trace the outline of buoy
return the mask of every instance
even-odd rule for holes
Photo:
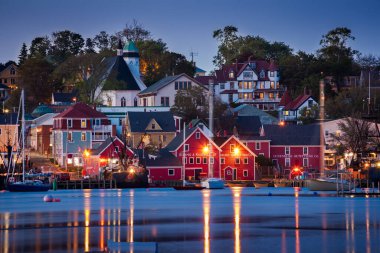
[[[62,201],[58,198],[53,198],[53,201],[51,202],[60,202]]]
[[[50,195],[45,195],[43,199],[44,202],[53,202],[53,197]]]

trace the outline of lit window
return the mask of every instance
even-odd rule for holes
[[[82,132],[81,135],[81,141],[86,141],[86,132]]]
[[[234,78],[234,73],[232,69],[229,73],[229,78]]]
[[[230,144],[230,152],[233,153],[235,149],[235,144]]]
[[[244,158],[243,161],[244,164],[248,164],[248,158]]]
[[[85,123],[87,123],[86,119],[81,119],[81,128],[86,128],[87,124]]]
[[[243,176],[246,177],[248,177],[248,170],[244,170],[243,172]]]
[[[282,113],[286,116],[289,116],[289,111],[285,111]]]
[[[74,141],[73,140],[72,136],[72,132],[68,132],[67,135],[67,140],[70,142]]]
[[[220,164],[225,164],[225,158],[220,158]]]
[[[169,177],[170,176],[174,176],[175,174],[175,173],[174,169],[169,169],[168,172]]]

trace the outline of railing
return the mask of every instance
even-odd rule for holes
[[[93,131],[96,132],[111,132],[112,130],[112,125],[93,125]]]

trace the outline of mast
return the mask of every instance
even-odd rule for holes
[[[321,168],[320,173],[321,171],[321,176],[324,176],[324,172],[325,166],[324,161],[325,145],[324,132],[323,125],[325,113],[324,114],[325,100],[324,88],[325,86],[324,81],[322,78],[320,81],[320,109],[319,113],[320,127],[320,164]]]
[[[211,133],[210,140],[213,136],[213,112],[214,106],[213,95],[214,84],[212,79],[210,79],[209,82],[209,128]],[[211,141],[209,141],[209,149],[208,174],[209,178],[212,178],[213,176],[213,167],[211,163],[212,146]]]
[[[23,183],[25,180],[25,115],[24,98],[24,90],[23,88],[21,93],[22,101],[22,123],[21,121],[22,126],[21,130],[22,132],[22,136],[21,134],[22,140],[22,161],[23,179]]]
[[[186,136],[185,132],[186,126],[184,121],[183,124],[183,147],[182,164],[182,170],[183,170],[181,174],[182,174],[181,176],[183,183],[183,187],[185,184],[185,163],[186,159],[185,154],[185,142]]]

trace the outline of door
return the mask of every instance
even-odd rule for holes
[[[194,173],[195,180],[200,180],[200,174],[202,171],[202,169],[196,169],[195,168]]]
[[[237,180],[237,169],[235,169],[237,168],[233,169],[233,180]]]
[[[234,173],[232,168],[230,167],[226,167],[224,170],[224,179],[228,181],[234,180],[233,179],[233,173]]]

